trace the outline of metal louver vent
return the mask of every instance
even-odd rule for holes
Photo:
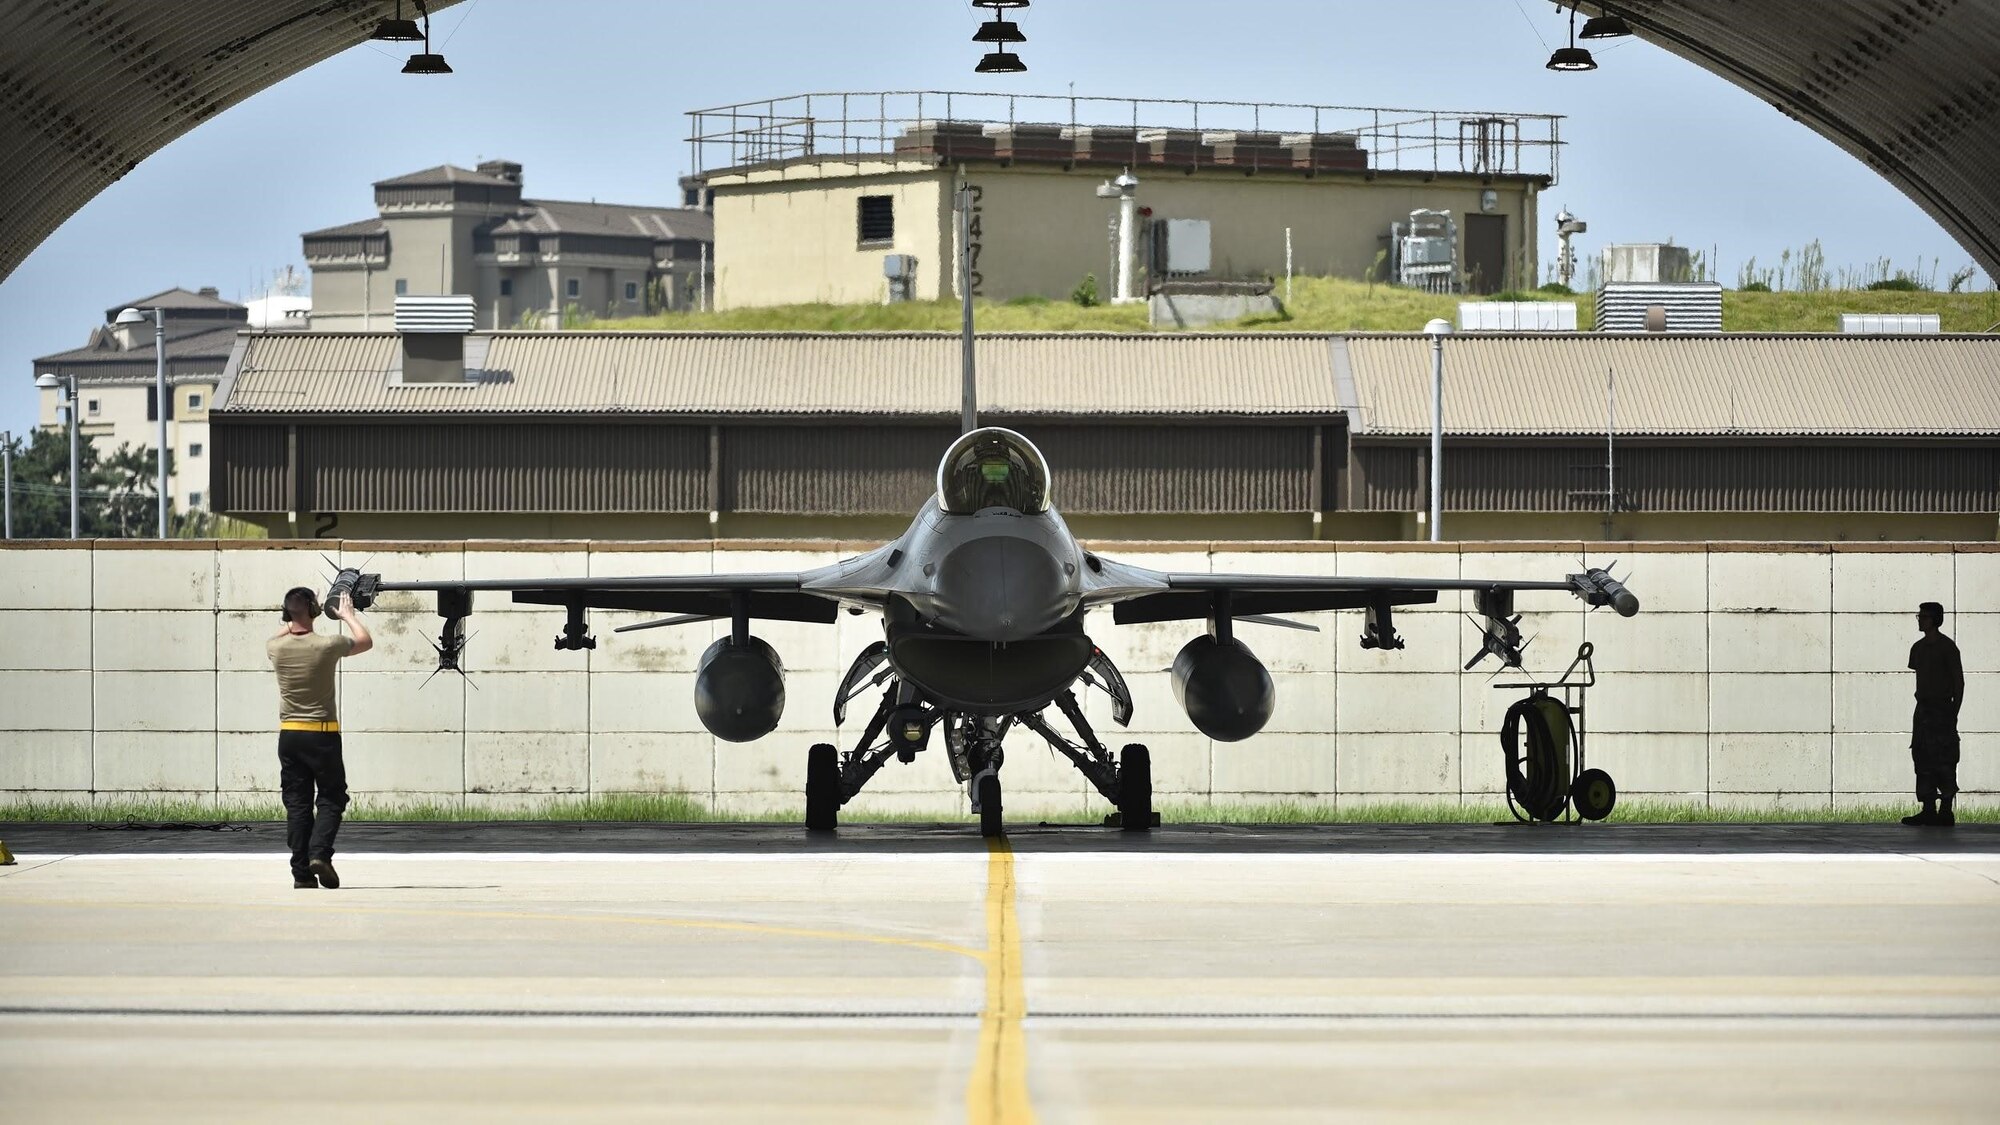
[[[468,295],[429,295],[425,296],[400,296],[395,299],[394,325],[397,332],[407,334],[468,334],[476,327],[476,314],[474,298]]]
[[[1665,331],[1671,333],[1718,333],[1722,331],[1722,299],[1720,283],[1657,283],[1613,282],[1605,284],[1596,297],[1596,330],[1600,332],[1643,332],[1648,330],[1647,309],[1657,305],[1665,312]]]

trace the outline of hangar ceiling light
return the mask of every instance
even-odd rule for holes
[[[418,10],[423,19],[422,36],[424,52],[411,55],[401,72],[405,74],[432,75],[454,73],[441,54],[431,52],[429,40],[429,16],[424,0],[416,0]]]
[[[424,37],[416,22],[403,16],[402,9],[402,0],[397,0],[396,13],[395,17],[380,20],[370,38],[377,41],[406,42],[421,41]]]
[[[1027,40],[1015,22],[996,17],[988,23],[982,25],[974,37],[974,42],[985,43],[1021,43]]]
[[[1577,38],[1586,40],[1615,38],[1630,36],[1632,32],[1622,17],[1607,14],[1592,17],[1586,21]]]
[[[1588,49],[1576,47],[1576,7],[1573,1],[1570,18],[1570,41],[1567,47],[1555,49],[1546,65],[1546,69],[1567,72],[1593,71],[1598,67]]]
[[[999,12],[1029,7],[1029,0],[971,0],[972,6],[992,10],[996,13],[991,21],[982,25],[973,38],[974,42],[990,44],[1013,44],[1026,42],[1026,37],[1015,22],[1000,17]],[[997,47],[981,59],[974,69],[977,74],[1008,74],[1025,72],[1027,67],[1017,54]]]
[[[996,50],[984,56],[976,66],[975,71],[982,74],[1001,73],[1022,73],[1028,69],[1016,53]]]

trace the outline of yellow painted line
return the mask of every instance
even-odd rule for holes
[[[982,1012],[978,1051],[967,1092],[968,1120],[976,1125],[1031,1125],[1036,1119],[1028,1090],[1026,1041],[1023,1020],[1026,1010],[1019,921],[1017,915],[1014,858],[1004,837],[988,839],[989,859],[986,911],[987,934],[985,1007]]]
[[[824,930],[745,922],[702,920],[626,915],[425,908],[386,908],[318,906],[281,907],[257,903],[113,903],[7,897],[9,905],[60,907],[77,909],[180,910],[217,909],[300,909],[322,914],[491,919],[569,923],[592,922],[741,933],[759,936],[886,945],[956,955],[986,963],[991,956],[985,951],[945,942],[846,931]]]

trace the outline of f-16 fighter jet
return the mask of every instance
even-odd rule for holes
[[[1519,668],[1523,646],[1513,600],[1520,591],[1559,591],[1631,617],[1639,600],[1605,570],[1587,567],[1558,581],[1501,581],[1162,572],[1103,557],[1079,544],[1056,509],[1050,468],[1029,438],[1006,428],[970,428],[950,446],[938,466],[935,492],[899,539],[857,557],[801,572],[730,575],[400,582],[343,570],[326,602],[346,595],[365,607],[379,591],[436,591],[445,625],[437,644],[441,668],[457,668],[475,592],[508,592],[514,602],[566,607],[567,621],[557,649],[594,649],[585,618],[589,609],[646,610],[671,615],[618,631],[727,620],[730,631],[702,654],[694,685],[700,721],[719,739],[747,743],[775,730],[786,703],[783,661],[752,629],[757,620],[833,623],[841,611],[879,614],[883,634],[857,654],[831,703],[837,726],[855,699],[880,689],[874,712],[853,749],[811,746],[804,797],[808,829],[834,829],[841,810],[892,757],[909,764],[940,733],[954,776],[967,790],[984,836],[1001,835],[1003,741],[1018,726],[1046,740],[1116,806],[1125,830],[1154,826],[1149,751],[1133,743],[1114,756],[1085,718],[1077,693],[1093,688],[1109,694],[1113,720],[1128,725],[1133,705],[1124,678],[1090,637],[1091,611],[1108,609],[1112,623],[1205,621],[1172,663],[1172,685],[1193,726],[1212,739],[1232,743],[1255,735],[1274,713],[1273,678],[1236,632],[1239,623],[1292,624],[1270,614],[1359,608],[1366,611],[1363,648],[1403,648],[1392,621],[1395,607],[1435,602],[1441,590],[1471,590],[1485,631],[1469,666],[1488,655]],[[1067,722],[1070,734],[1051,723],[1051,711]]]

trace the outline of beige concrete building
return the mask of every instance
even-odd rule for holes
[[[463,294],[473,296],[480,326],[488,328],[559,328],[568,319],[635,316],[662,309],[691,307],[701,301],[701,280],[712,240],[709,214],[698,208],[651,207],[524,198],[521,164],[490,160],[471,170],[445,165],[373,184],[378,216],[303,234],[304,255],[312,272],[312,329],[363,332],[389,326],[397,295]]]
[[[1187,113],[1192,103],[1008,98],[1005,117],[983,117],[980,95],[821,95],[692,112],[698,178],[712,196],[717,248],[716,301],[720,308],[887,300],[889,255],[915,256],[910,296],[923,301],[955,296],[958,241],[952,194],[961,177],[976,199],[970,246],[976,294],[999,300],[1030,296],[1065,299],[1088,273],[1109,300],[1118,203],[1097,190],[1126,169],[1136,176],[1141,227],[1177,219],[1206,220],[1210,230],[1208,279],[1284,277],[1288,260],[1296,273],[1357,278],[1383,274],[1396,225],[1418,210],[1450,211],[1457,229],[1457,286],[1480,294],[1535,284],[1539,193],[1555,181],[1560,119],[1536,115],[1360,110],[1304,106],[1192,106],[1199,122],[1242,118],[1234,127],[1144,124]],[[1036,113],[1067,114],[1067,125],[1023,120]],[[1147,234],[1135,237],[1143,269]]]
[[[151,449],[158,446],[155,331],[151,321],[133,325],[113,324],[124,307],[164,311],[169,395],[167,409],[171,503],[178,512],[209,508],[210,449],[208,416],[220,378],[241,330],[250,326],[247,307],[220,299],[217,288],[205,287],[194,293],[180,287],[110,307],[84,347],[34,359],[32,373],[77,377],[81,434],[88,435],[101,455],[113,454],[122,446]],[[58,390],[39,390],[39,425],[52,429],[64,428]]]

